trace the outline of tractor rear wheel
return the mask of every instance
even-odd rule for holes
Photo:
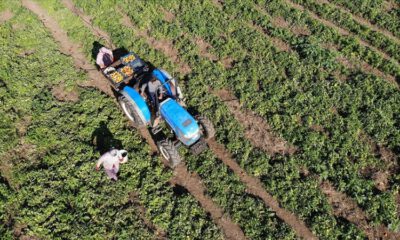
[[[175,168],[180,162],[181,164],[181,159],[177,148],[171,141],[167,139],[167,140],[158,141],[157,146],[161,154],[169,163],[171,168]]]
[[[208,118],[200,116],[197,116],[196,118],[198,122],[203,133],[204,138],[207,140],[213,138],[215,135],[215,131],[214,127],[212,123]]]
[[[139,116],[130,100],[128,99],[124,96],[120,96],[118,99],[119,102],[125,114],[128,118],[133,124],[134,126],[139,127],[143,125],[145,125],[144,124],[142,120]]]

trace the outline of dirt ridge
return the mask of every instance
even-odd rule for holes
[[[166,56],[179,66],[179,72],[183,74],[188,74],[192,71],[189,65],[185,63],[180,59],[178,50],[176,50],[171,41],[167,40],[160,40],[153,38],[155,37],[150,36],[148,31],[140,30],[131,20],[128,16],[122,9],[118,8],[118,12],[122,15],[122,24],[129,28],[133,29],[139,37],[143,37],[148,44],[155,49],[162,52]]]
[[[291,7],[298,10],[308,13],[311,18],[320,22],[324,25],[331,28],[335,29],[340,34],[346,36],[351,36],[358,40],[358,42],[362,45],[371,49],[376,52],[380,55],[385,59],[390,61],[392,58],[386,53],[382,50],[379,49],[367,42],[363,40],[359,37],[345,29],[342,28],[338,26],[332,22],[328,20],[324,19],[313,12],[307,9],[301,5],[293,2],[289,0],[285,0],[285,4],[286,3]]]
[[[231,154],[225,149],[223,145],[218,143],[215,139],[211,139],[207,141],[210,148],[222,162],[230,168],[240,179],[246,186],[246,191],[251,194],[263,200],[266,206],[270,207],[276,214],[277,216],[290,226],[296,232],[297,236],[307,240],[312,239],[318,239],[308,228],[303,221],[299,219],[292,213],[281,207],[278,201],[272,196],[264,189],[263,185],[258,178],[248,175],[239,165],[234,159],[233,161]]]
[[[7,21],[11,19],[14,15],[9,9],[6,9],[6,10],[0,13],[0,24],[2,24],[2,23]]]
[[[109,46],[107,47],[114,49],[115,49],[115,45],[113,44],[109,35],[105,32],[99,28],[93,25],[92,20],[92,18],[84,14],[81,10],[76,7],[72,1],[73,0],[62,0],[62,4],[73,13],[77,16],[80,17],[85,26],[86,26],[91,29],[95,36],[102,38],[107,42]]]
[[[170,182],[173,184],[177,184],[182,186],[188,190],[199,202],[206,211],[210,213],[211,217],[218,226],[222,229],[226,239],[246,239],[246,238],[243,232],[237,224],[232,222],[229,216],[215,203],[214,203],[212,199],[205,194],[206,190],[200,178],[197,174],[193,174],[189,173],[186,166],[182,163],[176,167],[174,171],[174,178]]]
[[[291,146],[284,140],[274,135],[271,128],[268,124],[262,117],[258,116],[252,112],[247,110],[243,110],[239,101],[226,89],[220,90],[214,90],[213,94],[219,97],[223,101],[237,121],[244,127],[245,133],[245,137],[255,146],[262,149],[271,155],[280,154],[286,154],[290,155],[297,151],[295,147]]]
[[[345,194],[335,190],[331,183],[327,181],[323,181],[320,185],[320,189],[326,196],[328,200],[332,207],[334,214],[344,218],[348,221],[356,225],[360,229],[367,235],[368,239],[400,239],[400,233],[396,233],[389,231],[386,227],[382,225],[376,227],[370,226],[369,219],[366,215],[357,205],[357,203]]]
[[[373,30],[380,33],[388,38],[392,39],[394,41],[398,44],[400,44],[400,40],[389,31],[385,29],[379,27],[368,20],[356,14],[353,14],[351,11],[340,5],[335,5],[337,4],[332,3],[328,0],[317,0],[315,1],[321,4],[326,4],[330,6],[340,10],[345,13],[351,16],[353,20],[360,24],[360,25],[364,25]]]

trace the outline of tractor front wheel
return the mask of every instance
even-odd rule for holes
[[[215,135],[215,131],[214,127],[212,123],[208,118],[200,116],[197,116],[196,118],[198,122],[203,133],[204,138],[207,140],[213,138]]]
[[[161,154],[169,163],[171,168],[175,168],[180,162],[181,164],[181,159],[177,148],[171,141],[167,139],[168,140],[163,140],[158,142],[157,145],[159,150]]]
[[[118,100],[121,106],[121,107],[125,114],[128,118],[133,124],[134,126],[139,127],[145,124],[143,123],[142,119],[139,116],[130,100],[128,99],[124,96],[120,96]]]

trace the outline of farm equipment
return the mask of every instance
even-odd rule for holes
[[[151,67],[137,55],[131,51],[129,54],[125,55],[101,72],[108,79],[115,90],[118,94],[118,100],[124,113],[133,124],[137,127],[150,127],[156,141],[158,149],[162,155],[170,164],[172,168],[181,163],[181,158],[178,152],[178,147],[182,145],[190,149],[192,153],[199,154],[207,148],[205,140],[213,137],[215,133],[214,128],[210,120],[204,117],[198,116],[193,117],[187,110],[183,101],[183,96],[176,79],[163,70]],[[140,94],[139,86],[148,83],[152,77],[161,83],[156,92],[156,97],[151,101],[149,97],[144,98],[142,93]],[[174,136],[169,138],[164,137],[160,138],[155,136],[159,134],[163,129],[159,126],[152,127],[152,122],[158,117],[165,121],[167,127]],[[159,99],[161,92],[163,97]]]

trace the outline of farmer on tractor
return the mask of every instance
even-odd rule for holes
[[[164,95],[164,91],[161,82],[153,76],[150,80],[142,85],[141,90],[141,96],[146,99],[146,95],[148,95],[150,102],[155,113],[156,117],[154,121],[153,127],[156,127],[161,119],[158,108],[159,108],[159,102],[163,99]],[[147,94],[146,92],[147,89]]]

